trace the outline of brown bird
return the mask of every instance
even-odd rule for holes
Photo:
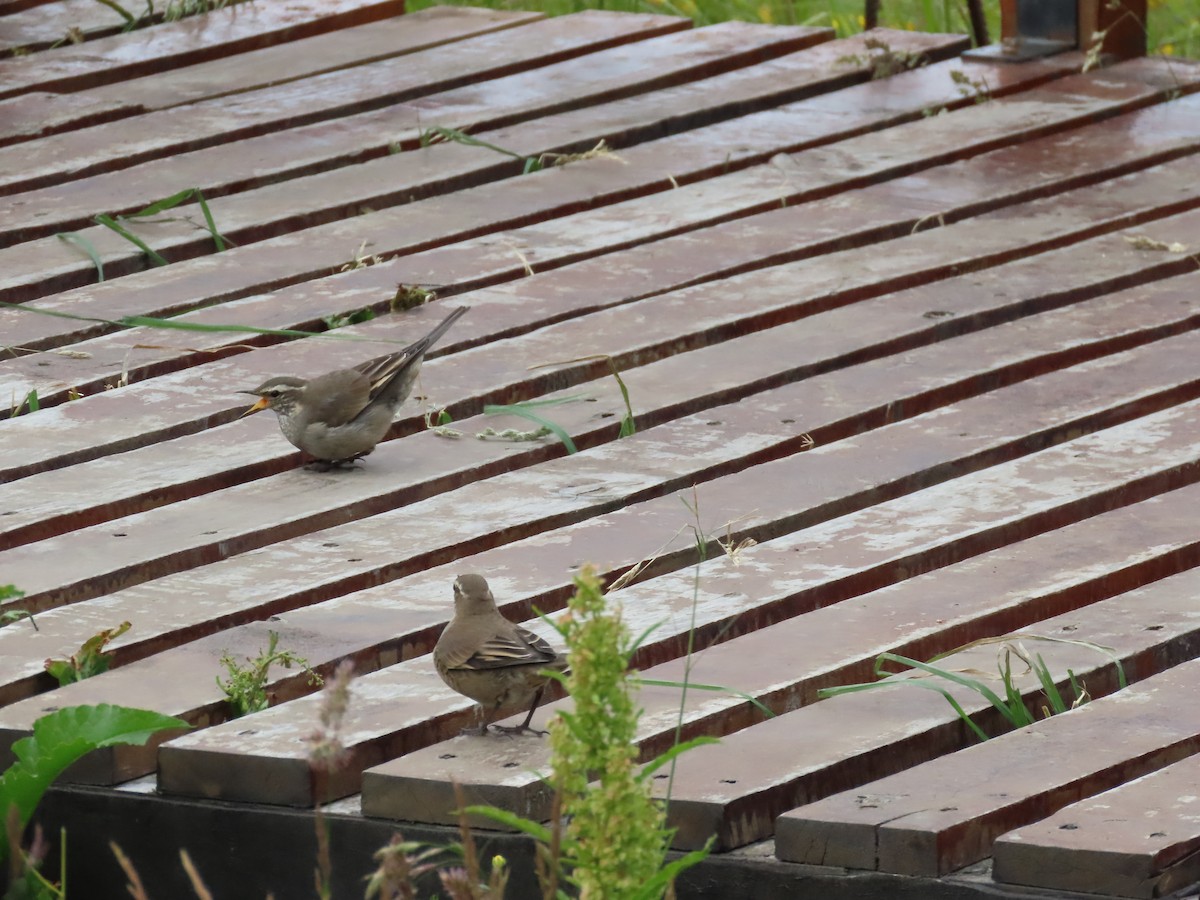
[[[253,390],[240,392],[258,396],[259,400],[244,413],[242,417],[269,408],[278,415],[281,431],[290,442],[326,467],[352,462],[370,453],[389,430],[395,413],[411,391],[425,354],[469,307],[458,307],[427,335],[399,352],[352,368],[330,372],[310,380],[289,376],[272,377]]]
[[[528,715],[518,727],[492,726],[499,731],[515,735],[528,731],[546,734],[529,726],[548,680],[545,670],[565,671],[568,661],[539,636],[505,618],[498,610],[486,580],[478,574],[464,574],[454,581],[455,615],[440,636],[433,653],[435,668],[448,686],[480,704],[480,725],[463,732],[484,735],[494,720],[529,706]]]

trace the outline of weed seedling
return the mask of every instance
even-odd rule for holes
[[[289,669],[294,665],[301,669],[307,676],[310,685],[321,685],[322,678],[309,667],[307,660],[291,651],[277,650],[279,634],[270,630],[267,647],[254,659],[247,658],[244,664],[238,662],[228,653],[223,654],[220,661],[230,675],[228,681],[222,681],[218,675],[215,682],[225,695],[230,708],[231,719],[266,709],[269,704],[266,688],[270,667],[274,664]]]

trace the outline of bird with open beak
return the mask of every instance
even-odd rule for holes
[[[562,672],[567,669],[567,659],[541,637],[507,619],[499,612],[487,581],[479,574],[463,574],[454,581],[455,614],[438,639],[433,654],[435,668],[447,686],[480,704],[478,728],[463,731],[484,736],[490,728],[506,734],[547,733],[529,727],[548,680],[547,670]],[[523,710],[528,704],[528,714],[520,725],[510,727],[492,725],[496,718]]]
[[[277,414],[282,434],[294,445],[326,468],[353,462],[370,453],[389,430],[396,412],[411,392],[425,354],[469,307],[458,307],[424,337],[394,354],[350,368],[327,373],[309,380],[290,376],[272,377],[253,390],[244,392],[260,398],[242,416],[270,408]]]

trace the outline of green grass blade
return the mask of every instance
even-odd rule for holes
[[[532,412],[520,405],[485,405],[483,412],[489,415],[513,415],[521,417],[533,422],[547,429],[559,438],[570,455],[578,452],[576,446],[568,433],[560,426]]]
[[[620,424],[619,438],[627,437],[636,433],[636,425],[630,399],[630,394],[613,361],[610,356],[609,361],[613,376],[617,381],[626,409],[626,414]]]
[[[694,682],[688,682],[686,686],[689,690],[698,690],[723,693],[739,697],[756,707],[768,718],[773,718],[777,715],[757,698],[743,691],[719,685],[701,684]],[[636,684],[652,686],[669,687],[682,689],[685,685],[681,682],[666,680],[637,678],[632,679]]]
[[[272,329],[246,325],[228,324],[206,324],[177,319],[167,319],[144,316],[129,316],[114,320],[92,317],[35,307],[28,304],[15,304],[0,300],[0,307],[15,309],[65,319],[110,325],[115,328],[126,327],[145,327],[213,333],[227,332],[260,334],[273,336],[302,338],[315,337],[376,343],[396,344],[396,341],[386,341],[358,335],[303,331],[290,329]]]
[[[473,137],[459,130],[442,126],[433,126],[424,133],[421,137],[422,146],[426,146],[430,143],[432,135],[439,136],[448,141],[470,146],[478,146],[517,159],[526,159],[520,154],[512,151]]]
[[[1053,714],[1057,714],[1067,711],[1069,707],[1067,706],[1044,661],[1040,654],[1036,654],[1033,666],[1035,672],[1041,684],[1049,706]],[[1068,675],[1073,679],[1073,674],[1068,671]]]
[[[198,191],[194,188],[189,188],[157,201],[138,211],[125,214],[122,218],[128,219],[133,218],[148,217],[173,208],[191,199]]]
[[[697,746],[721,743],[717,738],[709,735],[701,735],[686,741],[674,745],[650,762],[646,764],[636,777],[638,781],[643,781],[650,777],[658,770],[681,754]]]
[[[216,227],[215,222],[208,205],[203,195],[199,189],[195,189],[195,193],[200,207],[209,231],[212,236],[217,252],[223,252],[227,247],[227,242],[219,232]]]
[[[56,237],[65,243],[71,244],[82,250],[89,258],[97,270],[99,283],[104,281],[103,265],[99,255],[94,246],[88,239],[76,232],[57,233]]]
[[[935,666],[895,654],[883,653],[876,660],[876,672],[882,674],[878,666],[884,661],[891,661],[926,672],[979,693],[1015,727],[1019,727],[1008,706],[998,695],[981,682]]]
[[[139,248],[151,261],[155,266],[163,266],[168,265],[168,261],[150,247],[146,243],[123,227],[112,217],[106,214],[100,214],[95,217],[94,221],[109,228]]]
[[[132,27],[136,25],[137,21],[136,17],[113,0],[98,0],[96,1],[108,7],[119,14],[126,22],[128,27]]]

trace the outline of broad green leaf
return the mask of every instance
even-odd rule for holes
[[[16,805],[22,827],[27,824],[43,794],[53,781],[70,765],[93,750],[114,745],[143,745],[153,735],[166,729],[185,729],[190,727],[184,720],[150,711],[104,704],[96,706],[75,706],[62,709],[37,719],[33,725],[33,734],[15,742],[11,748],[16,760],[0,777],[0,810],[5,816],[11,806]],[[0,830],[0,859],[6,858],[8,850],[7,835]]]

